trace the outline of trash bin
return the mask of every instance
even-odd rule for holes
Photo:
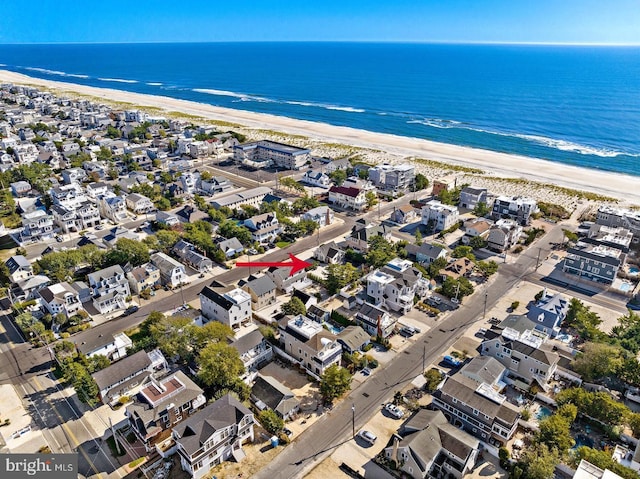
[[[276,436],[272,436],[270,440],[271,444],[273,448],[277,447],[279,444],[279,438]]]

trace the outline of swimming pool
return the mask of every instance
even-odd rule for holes
[[[639,273],[640,273],[640,269],[637,267],[632,267],[634,266],[630,267],[629,268],[629,274],[636,275]]]
[[[344,329],[344,327],[342,327],[336,326],[331,323],[327,322],[323,323],[332,334],[337,335],[341,333]]]
[[[545,406],[541,406],[535,414],[535,418],[539,421],[544,419],[552,414],[551,410]]]
[[[574,450],[582,446],[586,446],[592,448],[594,445],[594,441],[589,437],[583,434],[579,434],[575,436],[575,444],[572,448],[572,450]]]

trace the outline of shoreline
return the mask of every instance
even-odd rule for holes
[[[467,147],[384,133],[379,133],[347,127],[296,119],[269,114],[238,110],[168,97],[41,79],[0,69],[0,82],[38,86],[68,94],[87,95],[109,102],[122,103],[162,110],[167,114],[175,112],[208,120],[238,124],[238,128],[250,130],[264,130],[274,135],[302,135],[306,138],[298,138],[298,144],[307,144],[313,150],[332,148],[346,150],[351,147],[366,150],[358,153],[367,153],[367,161],[376,162],[388,161],[394,163],[418,158],[436,161],[455,166],[479,169],[485,172],[478,183],[505,180],[511,178],[520,179],[617,198],[625,203],[640,205],[640,177],[563,164],[546,160]],[[521,186],[513,188],[523,195],[529,194]],[[460,174],[473,182],[473,177],[465,172]],[[416,170],[420,171],[420,164],[415,161]],[[313,141],[320,142],[314,149]]]

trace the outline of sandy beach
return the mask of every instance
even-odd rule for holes
[[[625,204],[640,205],[640,177],[593,170],[548,161],[388,134],[378,133],[272,115],[218,107],[200,103],[161,96],[156,96],[40,79],[12,72],[0,70],[0,82],[35,85],[58,91],[60,95],[75,93],[103,99],[107,102],[122,102],[196,116],[205,119],[239,124],[251,139],[257,139],[269,136],[273,139],[281,132],[287,135],[300,135],[304,137],[280,138],[287,141],[312,148],[315,154],[322,156],[340,156],[346,152],[359,155],[369,162],[394,162],[407,161],[413,158],[421,158],[453,165],[481,169],[483,174],[458,173],[461,181],[487,187],[496,194],[515,194],[526,195],[571,207],[577,205],[577,199],[568,194],[540,186],[529,186],[514,182],[505,181],[504,178],[522,178],[527,180],[595,193],[616,198]],[[447,173],[447,168],[416,163],[416,169],[433,178]],[[356,147],[352,152],[349,146]]]

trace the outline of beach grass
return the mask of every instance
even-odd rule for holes
[[[444,170],[449,171],[459,172],[473,174],[485,174],[486,172],[482,169],[447,163],[434,160],[427,159],[421,158],[412,158],[411,161],[424,165],[431,168]]]

